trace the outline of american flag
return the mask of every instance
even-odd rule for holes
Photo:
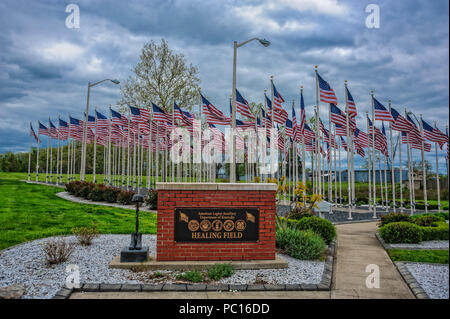
[[[420,141],[424,141],[425,140],[421,133],[417,127],[415,123],[412,119],[408,114],[406,114],[406,118],[409,123],[411,124],[411,128],[408,132],[412,139],[416,139]]]
[[[255,127],[255,123],[254,122],[244,121],[243,121],[236,119],[236,127],[243,128],[243,129],[246,128],[253,128]]]
[[[282,105],[283,104],[280,104],[285,102],[282,96],[280,95],[272,81],[273,92],[274,98],[274,104],[275,110],[280,109],[282,109]]]
[[[449,138],[438,129],[433,127],[427,123],[422,119],[422,122],[423,130],[425,138],[432,142],[438,143],[441,149],[443,149],[444,144],[449,142]]]
[[[153,103],[152,102],[153,115],[153,119],[154,121],[167,122],[171,122],[172,119],[170,115],[166,113],[163,109]]]
[[[202,95],[201,95],[203,107],[203,112],[206,116],[208,124],[223,125],[230,125],[231,123],[231,119],[230,117],[226,117],[221,111],[212,104]]]
[[[195,116],[187,111],[183,111],[182,114],[182,120],[183,124],[189,127],[189,126],[193,126],[193,121],[195,118]]]
[[[373,138],[373,134],[375,134],[374,139],[375,137],[375,149],[379,150],[381,152],[385,155],[387,154],[387,141],[386,137],[382,132],[382,131],[374,126],[370,119],[368,119],[369,125],[369,136],[370,134],[369,142],[369,146],[373,147],[372,142]]]
[[[150,119],[150,110],[142,108],[140,108],[129,106],[132,117],[132,121],[133,121],[139,124],[143,124],[148,123],[148,122]]]
[[[338,124],[335,124],[336,130],[336,135],[339,136],[347,136],[346,127]]]
[[[288,114],[282,107],[280,102],[278,107],[277,108],[276,104],[272,113],[272,104],[270,99],[266,96],[267,105],[268,109],[268,115],[271,117],[273,114],[273,119],[276,123],[285,125],[284,124],[285,122],[288,118]],[[274,104],[276,103],[275,94],[274,95]],[[279,98],[278,101],[282,101]]]
[[[346,116],[335,104],[331,103],[330,104],[330,112],[331,122],[338,124],[342,126],[346,127]]]
[[[173,110],[174,114],[174,119],[180,121],[178,122],[183,122],[184,118],[183,117],[183,112],[179,106],[174,102]]]
[[[395,122],[395,121],[389,110],[384,107],[376,98],[373,98],[374,104],[374,106],[375,120],[384,121]]]
[[[305,142],[311,142],[314,138],[315,140],[315,134],[311,129],[307,123],[305,123],[304,126],[303,134],[304,136]]]
[[[356,105],[352,96],[350,92],[346,86],[347,97],[348,107],[348,113],[350,118],[354,118],[357,116],[357,112]]]
[[[39,127],[38,134],[41,135],[50,136],[49,133],[49,132],[46,126],[44,126],[39,120],[38,124],[39,122]]]
[[[326,142],[327,148],[327,162],[330,163],[331,161],[331,149],[329,144],[327,143]]]
[[[298,141],[300,140],[300,136],[301,132],[300,133],[299,127],[297,121],[296,115],[295,108],[296,107],[292,106],[292,117],[293,133],[293,137],[294,141]]]
[[[401,131],[409,131],[411,128],[411,124],[397,111],[393,108],[391,106],[391,114],[393,118],[394,122],[392,124],[392,130]]]
[[[96,119],[95,121],[95,116],[88,115],[88,128],[91,129],[95,129],[95,125]]]
[[[409,144],[413,149],[422,150],[422,142],[417,140],[412,140],[410,136],[408,142],[408,135],[406,132],[402,132],[402,144]],[[424,142],[424,151],[427,152],[431,152],[431,144],[426,142]]]
[[[305,151],[308,151],[313,152],[314,149],[313,144],[312,142],[308,143],[305,143]]]
[[[112,120],[112,124],[128,126],[128,119],[123,115],[122,115],[118,112],[111,109],[110,108]]]
[[[53,138],[57,139],[58,137],[58,133],[57,129],[53,123],[52,123],[50,119],[49,121],[49,125],[50,137]]]
[[[357,128],[354,133],[355,141],[355,145],[356,143],[356,142],[362,147],[368,147],[369,143],[369,135],[366,133],[362,131]]]
[[[303,96],[303,92],[301,92],[300,99],[300,119],[299,130],[302,135],[303,133],[304,128],[306,121],[306,117],[304,100]]]
[[[245,100],[237,89],[236,90],[236,103],[237,111],[242,115],[248,117],[252,119],[255,119],[255,117],[252,113],[249,105],[247,101],[248,100]]]
[[[337,99],[333,90],[329,84],[317,73],[318,80],[319,84],[320,96],[320,101],[326,103],[333,103],[336,105],[338,104]]]
[[[83,134],[82,123],[83,122],[79,120],[70,116],[69,117],[69,130],[70,134],[69,138],[73,138],[79,141],[81,141]]]
[[[36,134],[34,130],[31,121],[30,123],[30,135],[33,136],[37,143],[40,143],[40,139],[39,138]]]
[[[294,136],[294,132],[293,123],[291,120],[287,119],[285,124],[286,134],[287,135],[292,138]]]
[[[361,145],[356,139],[354,143],[357,154],[364,158],[365,156],[365,152],[362,145]]]
[[[65,121],[61,119],[59,119],[59,125],[58,130],[60,134],[60,138],[63,140],[67,140],[69,137],[69,130],[68,123]]]
[[[97,111],[96,112],[97,122],[97,126],[96,128],[97,130],[102,129],[108,129],[109,127],[109,121],[106,116]]]

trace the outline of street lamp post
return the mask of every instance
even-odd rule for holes
[[[236,145],[235,140],[236,118],[236,74],[237,52],[237,48],[238,48],[254,40],[258,40],[264,47],[267,47],[271,44],[268,40],[256,38],[253,38],[246,41],[239,43],[236,41],[234,41],[233,64],[233,76],[232,99],[232,157],[230,165],[230,182],[232,183],[236,182]]]
[[[104,80],[93,83],[88,83],[87,103],[86,105],[85,120],[83,129],[82,150],[81,163],[80,180],[85,181],[86,159],[86,153],[87,135],[89,107],[90,95],[90,88],[95,86],[106,81],[110,81],[115,84],[119,84],[121,83],[117,80],[111,79],[104,79]]]

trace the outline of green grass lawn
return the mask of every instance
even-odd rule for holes
[[[104,206],[74,203],[60,198],[54,194],[63,191],[59,188],[41,185],[28,184],[20,181],[20,179],[26,179],[26,173],[0,173],[0,250],[10,246],[35,239],[58,235],[72,234],[73,227],[89,227],[94,223],[101,234],[127,234],[133,232],[135,228],[135,214],[134,210],[115,208]],[[146,234],[156,234],[156,214],[140,211],[140,231]]]
[[[393,261],[400,261],[421,262],[433,263],[448,264],[449,262],[449,250],[409,250],[391,249],[387,251],[389,255]]]

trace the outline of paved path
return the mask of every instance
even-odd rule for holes
[[[140,299],[144,298],[151,299],[157,298],[166,299],[178,298],[185,299],[209,299],[214,298],[218,299],[243,298],[268,299],[284,298],[297,299],[352,299],[356,298],[377,299],[414,299],[415,297],[376,238],[374,233],[377,229],[376,222],[345,224],[336,226],[338,235],[337,248],[337,253],[334,266],[334,272],[331,291],[317,291],[313,292],[303,291],[289,292],[199,292],[141,292],[135,293],[131,292],[91,293],[75,293],[70,297],[74,299],[86,298],[90,299],[109,298],[127,298]],[[380,288],[366,288],[366,279],[369,274],[365,271],[368,264],[378,265],[380,270]]]

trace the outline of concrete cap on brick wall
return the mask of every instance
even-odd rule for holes
[[[156,183],[156,189],[159,190],[218,190],[241,191],[276,191],[278,187],[277,184],[269,183]]]

